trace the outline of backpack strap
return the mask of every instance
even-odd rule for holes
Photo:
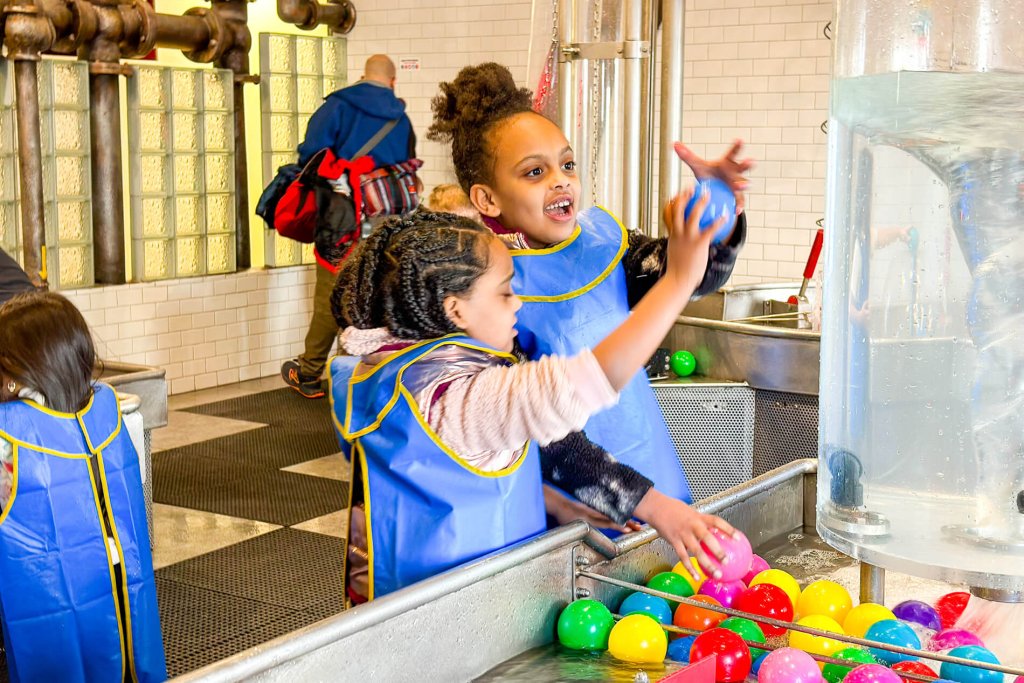
[[[353,155],[352,159],[355,160],[366,155],[374,149],[391,131],[397,124],[400,120],[396,118],[388,121],[379,129],[375,135],[371,138]]]

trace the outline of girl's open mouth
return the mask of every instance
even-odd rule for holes
[[[573,218],[574,214],[574,208],[572,198],[567,195],[557,199],[544,207],[544,214],[551,219],[558,221],[564,221]]]

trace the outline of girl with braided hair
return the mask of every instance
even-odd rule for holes
[[[630,311],[667,271],[668,242],[626,230],[613,215],[598,205],[577,213],[581,187],[573,151],[560,128],[531,109],[531,91],[518,88],[508,68],[491,62],[462,69],[453,82],[440,84],[441,92],[433,100],[434,122],[427,135],[432,140],[450,143],[457,179],[489,226],[509,241],[514,264],[513,287],[524,303],[517,325],[519,343],[530,359],[551,355],[571,355],[593,345],[629,317]],[[637,371],[623,390],[617,406],[592,416],[585,425],[586,436],[647,477],[669,495],[690,502],[690,490],[645,373]],[[720,243],[703,245],[701,275],[691,295],[699,296],[714,292],[728,280],[745,235],[745,218],[740,212],[730,235]],[[744,172],[753,164],[735,159],[742,143],[736,142],[722,159],[708,164],[679,143],[675,150],[699,178],[715,176],[727,182],[737,194],[737,208],[743,207]],[[680,199],[676,197],[665,212],[674,211]]]
[[[513,353],[516,317],[522,305],[512,289],[513,267],[508,248],[485,227],[456,215],[422,212],[383,224],[360,245],[341,270],[331,303],[342,331],[341,344],[355,359],[340,356],[331,363],[331,398],[335,424],[351,452],[350,549],[345,583],[353,601],[380,596],[546,530],[541,468],[533,443],[545,446],[579,430],[590,416],[609,407],[662,340],[699,283],[711,234],[699,232],[699,212],[684,222],[681,202],[670,212],[666,271],[624,322],[593,347],[572,356],[550,356],[521,364]],[[692,553],[712,576],[717,571],[701,547],[702,540],[715,555],[721,550],[708,531],[711,526],[735,533],[725,521],[698,511],[648,486],[634,507],[636,516],[654,525],[684,560]],[[623,465],[623,478],[636,474]]]

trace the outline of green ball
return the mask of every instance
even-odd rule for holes
[[[684,350],[678,350],[671,356],[670,365],[674,373],[680,377],[686,377],[692,375],[696,368],[696,360],[691,352]]]
[[[609,635],[614,624],[614,617],[608,608],[600,602],[592,599],[580,599],[571,603],[564,608],[557,621],[557,634],[559,642],[567,648],[574,650],[594,651],[607,649]]]
[[[754,622],[748,619],[739,617],[729,617],[719,625],[722,628],[732,631],[737,634],[746,641],[765,643],[766,639],[762,629]],[[754,661],[767,651],[756,648],[750,648],[751,658]]]
[[[690,597],[694,595],[694,590],[690,583],[679,574],[670,571],[657,574],[645,585],[649,588],[666,593],[683,597]],[[669,601],[669,604],[674,612],[677,607],[679,602]]]
[[[835,658],[850,661],[858,664],[878,664],[877,660],[867,651],[854,647],[850,647],[844,649],[832,656]],[[839,683],[856,667],[847,667],[836,664],[825,664],[823,671],[823,677],[830,683]]]

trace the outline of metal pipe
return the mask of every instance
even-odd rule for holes
[[[161,47],[177,49],[184,51],[191,51],[199,49],[209,43],[211,39],[211,34],[208,23],[198,15],[176,15],[158,14],[155,18],[155,24],[156,44]]]
[[[92,170],[93,244],[95,277],[97,284],[123,284],[126,280],[124,232],[119,85],[118,75],[111,73],[89,73]]]
[[[235,247],[236,270],[251,268],[250,228],[249,221],[248,180],[245,117],[243,80],[236,80],[234,85],[235,163]]]
[[[558,75],[558,115],[560,127],[575,150],[580,151],[574,144],[576,101],[573,76],[573,63],[562,50],[574,41],[574,29],[575,3],[571,0],[558,0],[558,9],[557,26],[559,41],[556,52]]]
[[[356,11],[352,3],[347,0],[339,0],[322,4],[313,0],[278,0],[277,5],[278,15],[281,20],[307,30],[312,29],[322,24],[328,26],[333,32],[344,34],[348,33],[356,23]]]
[[[47,274],[44,254],[46,246],[45,231],[39,98],[37,74],[37,61],[29,59],[17,59],[15,63],[15,74],[21,215],[23,257],[24,269],[32,281],[38,285],[46,284]]]
[[[576,576],[593,580],[637,592],[641,592],[673,602],[684,603],[692,607],[702,608],[732,617],[740,617],[784,629],[827,638],[862,647],[879,649],[898,654],[929,659],[945,663],[958,664],[1013,675],[1024,675],[1024,669],[1016,668],[911,648],[904,647],[814,628],[761,615],[757,615],[656,590],[637,584],[581,569],[576,569]]]
[[[662,0],[660,127],[660,138],[659,189],[655,204],[656,208],[665,202],[680,189],[680,163],[672,150],[673,142],[683,139],[683,126],[682,119],[685,12],[684,0]]]
[[[648,234],[657,235],[656,222],[652,225],[651,214],[654,199],[653,195],[654,169],[653,158],[654,132],[654,118],[656,62],[652,57],[656,54],[658,10],[658,0],[643,0],[643,11],[641,23],[641,39],[648,47],[641,58],[641,95],[639,205],[639,223],[635,226]]]
[[[623,195],[621,221],[631,229],[640,227],[641,207],[641,161],[642,89],[642,60],[634,57],[627,57],[623,71],[624,89],[623,161],[622,186]],[[625,41],[640,41],[642,36],[643,0],[627,0],[625,10],[624,35]]]
[[[869,602],[879,604],[884,604],[885,590],[885,569],[865,562],[861,562],[860,567],[860,603]]]

